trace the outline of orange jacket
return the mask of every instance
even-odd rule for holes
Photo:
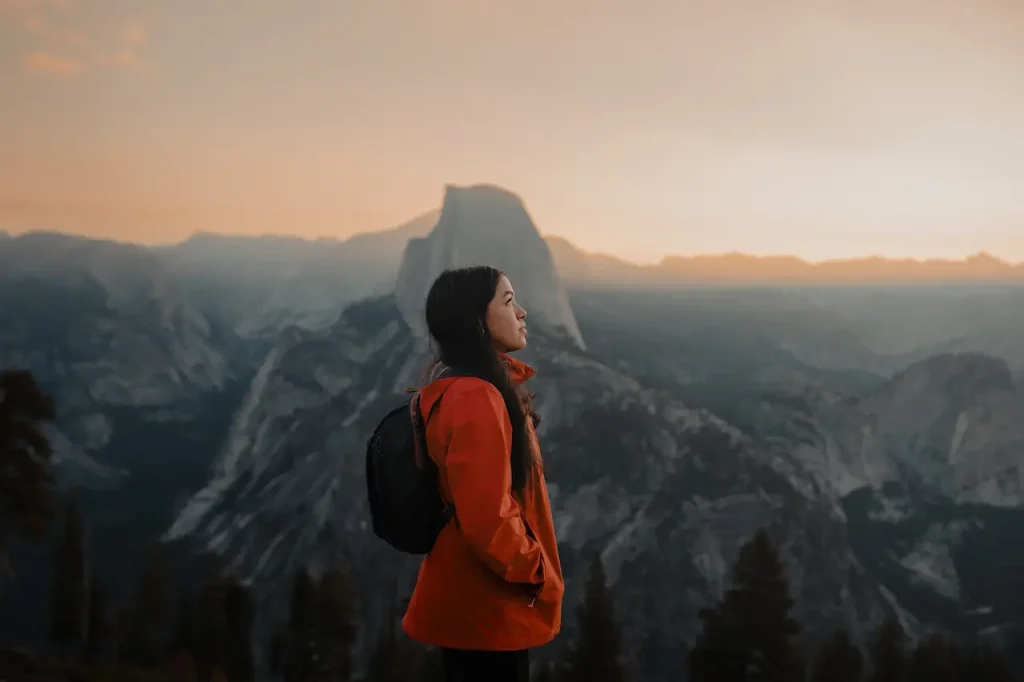
[[[441,532],[432,551],[424,558],[403,622],[403,629],[410,637],[425,644],[457,649],[484,650],[518,650],[540,646],[551,641],[560,630],[564,585],[553,522],[541,465],[536,466],[521,495],[511,494],[511,426],[502,397],[491,383],[472,377],[438,379],[421,389],[420,408],[425,416],[443,391],[444,399],[427,426],[428,453],[439,465],[443,499],[456,505],[456,517]],[[506,356],[511,378],[519,384],[534,374],[533,368]],[[526,419],[532,443],[539,448],[530,419]]]

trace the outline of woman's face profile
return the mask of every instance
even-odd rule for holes
[[[499,352],[510,353],[524,348],[527,344],[527,329],[525,321],[526,311],[515,301],[515,294],[509,279],[502,274],[498,281],[494,296],[488,306],[486,314],[486,323],[496,348]]]

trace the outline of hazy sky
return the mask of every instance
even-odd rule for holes
[[[1012,260],[1024,260],[1024,2],[1014,0],[306,0],[0,0],[0,230],[57,229],[146,242],[176,241],[196,230],[338,236],[389,227],[439,205],[444,183],[496,182],[522,195],[542,232],[561,234],[584,247],[647,261],[668,253],[720,252],[791,253],[810,258],[862,255],[958,256],[985,249]]]

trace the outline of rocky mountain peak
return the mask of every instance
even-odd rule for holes
[[[64,286],[98,286],[115,306],[127,306],[157,300],[169,300],[176,296],[175,287],[162,265],[148,250],[136,245],[55,232],[35,232],[23,234],[4,243],[4,249],[0,253],[0,270],[5,276],[44,280]]]
[[[531,317],[531,322],[564,333],[582,349],[585,344],[548,246],[535,225],[520,197],[502,188],[490,185],[459,186],[449,185],[446,189],[440,216],[434,229],[425,237],[411,239],[406,247],[396,284],[396,299],[403,317],[414,331],[424,334],[423,309],[426,295],[433,280],[447,268],[486,264],[492,265],[507,273],[515,288],[518,298]]]
[[[975,401],[978,397],[992,392],[1014,391],[1015,381],[1007,360],[985,354],[970,353],[946,353],[929,357],[913,364],[894,376],[888,387],[888,392],[901,395],[937,393],[956,403],[967,403]]]
[[[170,405],[193,389],[201,391],[222,388],[229,372],[225,357],[214,347],[210,322],[184,299],[172,277],[154,255],[140,246],[59,233],[27,233],[3,243],[0,257],[0,362],[28,367],[72,396],[58,395],[65,415],[97,403],[140,406]],[[72,374],[80,383],[67,378]]]

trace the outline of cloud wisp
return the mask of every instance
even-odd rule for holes
[[[18,61],[24,69],[35,74],[57,77],[77,76],[88,71],[107,70],[142,72],[151,70],[152,64],[146,52],[150,40],[147,25],[139,19],[126,19],[119,22],[92,21],[83,13],[81,0],[0,0],[0,27],[12,30],[26,43]]]

